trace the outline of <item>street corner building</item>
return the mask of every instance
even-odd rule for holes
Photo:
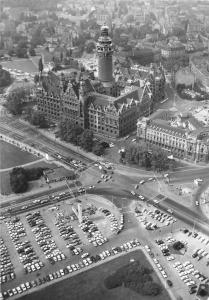
[[[43,74],[37,92],[37,106],[39,111],[45,114],[46,118],[53,121],[58,122],[64,119],[68,119],[85,129],[89,129],[98,135],[111,137],[115,138],[124,136],[137,129],[137,119],[142,116],[149,116],[153,109],[153,102],[155,97],[153,97],[152,87],[148,81],[141,87],[133,85],[127,86],[122,90],[113,77],[113,65],[112,58],[113,52],[112,41],[108,33],[108,28],[105,24],[101,29],[101,35],[98,40],[96,51],[98,60],[98,81],[92,80],[83,72],[77,69],[77,75],[73,79],[66,73],[56,73],[51,71],[46,74]]]
[[[152,144],[158,146],[167,151],[175,156],[180,158],[184,158],[191,161],[200,162],[209,162],[209,127],[205,126],[190,114],[180,114],[177,110],[169,109],[171,110],[160,109],[153,114],[149,118],[144,117],[139,119],[137,123],[137,136],[145,141],[149,144]]]

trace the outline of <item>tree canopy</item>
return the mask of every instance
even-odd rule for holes
[[[43,69],[43,65],[42,58],[40,58],[38,64],[40,74],[41,72],[42,74]]]
[[[10,180],[11,188],[14,193],[22,193],[26,191],[28,187],[28,184],[27,175],[24,169],[22,168],[15,168],[11,171],[10,176]]]
[[[131,144],[126,148],[125,153],[121,153],[121,157],[123,155],[120,160],[120,161],[124,161],[124,160],[131,164],[136,164],[147,169],[152,169],[159,172],[165,170],[170,169],[174,169],[175,165],[175,161],[168,158],[168,154],[164,151],[161,149],[157,147],[149,147],[144,143],[139,144],[141,145],[135,144]]]
[[[58,132],[58,136],[63,140],[67,142],[69,142],[75,145],[80,146],[86,151],[92,152],[97,155],[102,155],[104,152],[105,147],[100,143],[98,142],[94,142],[94,136],[92,131],[88,129],[85,130],[81,127],[70,120],[68,119],[64,119],[59,123]]]
[[[104,282],[106,287],[109,289],[115,288],[123,285],[127,288],[131,289],[137,293],[138,293],[142,295],[151,295],[155,296],[161,293],[162,287],[157,283],[153,281],[151,274],[151,270],[147,268],[138,261],[133,262],[121,267],[116,271],[112,274],[106,278]]]
[[[95,48],[96,47],[94,42],[93,41],[89,41],[91,42],[88,42],[85,48],[87,53],[92,53]]]
[[[84,150],[88,151],[92,151],[93,143],[93,133],[92,131],[87,129],[86,131],[85,129],[81,135],[80,140],[80,145]]]
[[[9,94],[7,97],[6,106],[9,111],[14,115],[21,115],[23,109],[24,103],[29,93],[29,91],[23,88],[19,87],[20,88],[17,88],[11,92]]]
[[[33,111],[31,115],[31,119],[30,120],[31,124],[36,125],[34,126],[39,126],[41,128],[48,128],[49,126],[49,125],[43,113],[41,113],[38,111]]]
[[[25,39],[21,39],[18,43],[17,48],[16,46],[15,52],[17,56],[17,57],[22,58],[27,58],[27,41]]]
[[[12,80],[9,72],[8,71],[3,69],[1,65],[0,66],[0,88],[3,87],[4,87],[8,86],[11,82]]]
[[[43,174],[43,172],[44,168],[39,168],[25,169],[21,167],[16,167],[15,169],[14,167],[10,173],[10,182],[11,188],[14,193],[23,193],[27,191],[28,187],[28,182],[32,180],[36,180],[40,178]]]

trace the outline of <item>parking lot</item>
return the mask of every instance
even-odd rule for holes
[[[171,214],[165,213],[157,209],[152,206],[148,207],[150,208],[142,208],[142,210],[136,207],[135,212],[135,214],[140,224],[146,228],[148,230],[155,230],[171,225],[177,221]]]
[[[102,200],[94,201],[83,196],[82,200],[72,202],[68,200],[55,205],[55,204],[32,211],[16,216],[1,221],[2,230],[1,248],[2,259],[1,278],[2,289],[6,297],[22,293],[31,288],[43,283],[63,276],[107,257],[129,249],[128,245],[120,248],[110,246],[108,242],[123,230],[124,220],[123,214],[112,204],[107,203],[101,206]],[[81,205],[82,215],[82,219],[79,223],[79,208],[78,204]],[[135,247],[139,244],[132,241],[130,248]],[[105,251],[101,251],[100,247],[107,244]]]
[[[200,284],[209,283],[209,269],[209,241],[208,237],[204,236],[200,233],[184,228],[171,234],[163,236],[163,237],[155,240],[155,241],[163,255],[164,255],[168,263],[168,268],[179,278],[183,285],[183,289],[187,291],[191,298],[196,295],[198,289]],[[173,246],[174,244],[180,242],[183,246],[183,248],[177,251]],[[159,263],[159,261],[154,258],[154,261],[159,268],[163,268]]]

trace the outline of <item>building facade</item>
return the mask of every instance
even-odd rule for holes
[[[47,119],[56,122],[58,122],[63,119],[68,119],[85,129],[91,129],[95,134],[113,137],[115,138],[128,134],[136,129],[137,119],[141,116],[148,116],[152,111],[152,95],[149,87],[147,84],[142,88],[133,86],[125,93],[118,97],[114,97],[96,92],[88,79],[82,79],[78,82],[74,83],[68,81],[63,76],[60,78],[52,72],[50,72],[45,76],[43,76],[41,85],[37,91],[37,105],[38,111],[43,112]]]
[[[164,99],[165,97],[165,86],[166,80],[164,71],[162,67],[157,67],[157,65],[152,64],[150,68],[150,69],[148,77],[148,82],[152,95],[153,100],[154,102],[158,102]]]
[[[143,116],[149,116],[152,112],[154,102],[163,97],[165,80],[163,70],[152,67],[149,78],[144,82],[143,86],[132,85],[121,91],[121,87],[116,83],[113,77],[112,66],[112,52],[113,54],[112,42],[108,34],[108,26],[102,26],[101,35],[97,44],[99,84],[103,87],[99,91],[90,79],[85,74],[80,72],[76,78],[73,78],[67,74],[50,72],[42,75],[40,83],[36,93],[38,111],[42,112],[48,120],[55,122],[59,122],[63,119],[67,119],[80,126],[84,129],[89,129],[98,135],[107,136],[115,138],[127,135],[137,129],[137,119]]]
[[[190,64],[191,70],[193,73],[195,77],[195,81],[199,81],[204,87],[206,92],[209,92],[209,57],[208,55],[206,56],[196,56],[190,59]]]
[[[161,46],[161,54],[163,58],[168,59],[175,59],[180,57],[185,56],[185,46],[181,43],[177,41],[172,41],[165,45]]]
[[[209,127],[204,127],[193,117],[189,115],[178,115],[172,110],[169,111],[161,109],[156,112],[149,118],[143,118],[138,120],[137,127],[137,136],[145,141],[149,144],[152,144],[158,146],[162,149],[166,150],[170,153],[177,157],[198,162],[200,161],[207,162],[209,161]]]

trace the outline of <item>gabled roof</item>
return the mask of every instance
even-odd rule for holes
[[[136,101],[140,102],[141,99],[143,94],[143,89],[141,88],[136,87],[136,88],[134,87],[132,91],[130,91],[127,93],[118,97],[119,98],[116,98],[114,102],[116,107],[120,107],[121,104],[128,104],[130,103],[130,99],[132,99]]]
[[[100,94],[95,92],[91,92],[90,95],[91,97],[92,95],[92,99],[91,103],[92,102],[94,106],[99,106],[103,107],[103,108],[107,106],[111,103],[114,103],[115,98],[112,97],[104,94]]]

